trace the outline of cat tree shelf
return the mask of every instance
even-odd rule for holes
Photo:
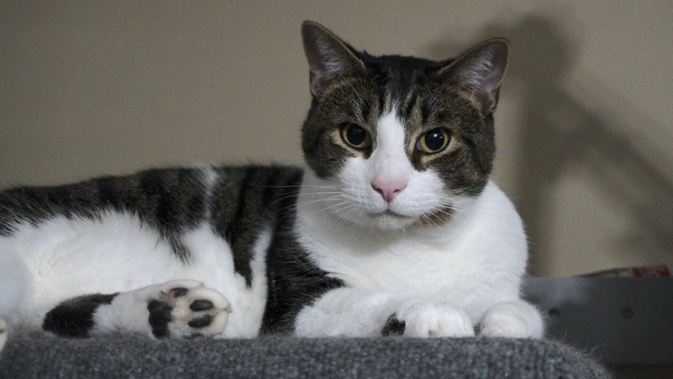
[[[642,366],[673,367],[673,351],[671,347],[673,340],[673,302],[671,298],[673,291],[673,278],[603,278],[581,277],[559,278],[531,278],[526,279],[523,288],[525,297],[540,308],[546,320],[547,336],[590,352],[611,367]]]

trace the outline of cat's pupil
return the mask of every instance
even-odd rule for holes
[[[345,138],[347,142],[356,147],[363,146],[366,140],[367,136],[367,132],[362,128],[358,126],[354,125],[350,125],[346,127],[345,133]]]
[[[427,133],[424,138],[425,145],[432,151],[436,151],[440,149],[444,146],[445,140],[445,136],[440,130],[434,130]]]

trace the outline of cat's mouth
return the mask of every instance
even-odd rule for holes
[[[408,219],[412,218],[411,216],[407,216],[399,213],[397,213],[389,209],[386,210],[382,212],[372,213],[367,213],[367,216],[374,218],[377,218],[385,216],[392,217],[400,219]]]
[[[382,230],[398,230],[407,226],[409,226],[417,222],[417,217],[406,215],[388,209],[380,212],[371,212],[365,213],[366,220],[368,220],[366,224],[370,225]]]

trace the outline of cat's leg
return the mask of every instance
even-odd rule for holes
[[[474,336],[473,323],[464,311],[445,304],[437,304],[426,301],[411,299],[397,293],[371,291],[347,288],[340,288],[328,292],[311,305],[306,307],[299,312],[295,321],[295,334],[308,337],[333,336],[364,337],[399,335],[414,337],[463,337]]]
[[[227,299],[216,291],[208,288],[204,288],[202,283],[190,280],[178,280],[117,294],[101,295],[87,295],[64,301],[46,314],[43,324],[43,329],[64,337],[82,337],[113,332],[126,333],[138,333],[161,338],[167,337],[176,338],[199,336],[212,336],[222,333],[226,327],[231,307]]]
[[[542,317],[538,310],[532,305],[522,300],[514,300],[512,301],[498,303],[490,307],[485,314],[480,323],[480,335],[488,337],[529,338],[540,338],[543,336],[544,328]]]
[[[22,307],[23,303],[32,291],[32,285],[27,268],[24,263],[12,249],[6,249],[3,245],[4,239],[0,238],[0,271],[0,350],[1,352],[7,340],[11,328],[13,334],[15,330],[10,327],[15,326],[17,322],[16,317]]]

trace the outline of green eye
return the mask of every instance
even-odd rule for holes
[[[434,129],[423,134],[419,139],[417,143],[417,149],[427,154],[432,154],[437,153],[445,149],[450,141],[450,137],[446,130],[437,128],[439,129]]]
[[[370,134],[363,128],[354,124],[347,124],[341,127],[341,137],[347,144],[356,149],[365,149],[371,145],[372,141]]]

